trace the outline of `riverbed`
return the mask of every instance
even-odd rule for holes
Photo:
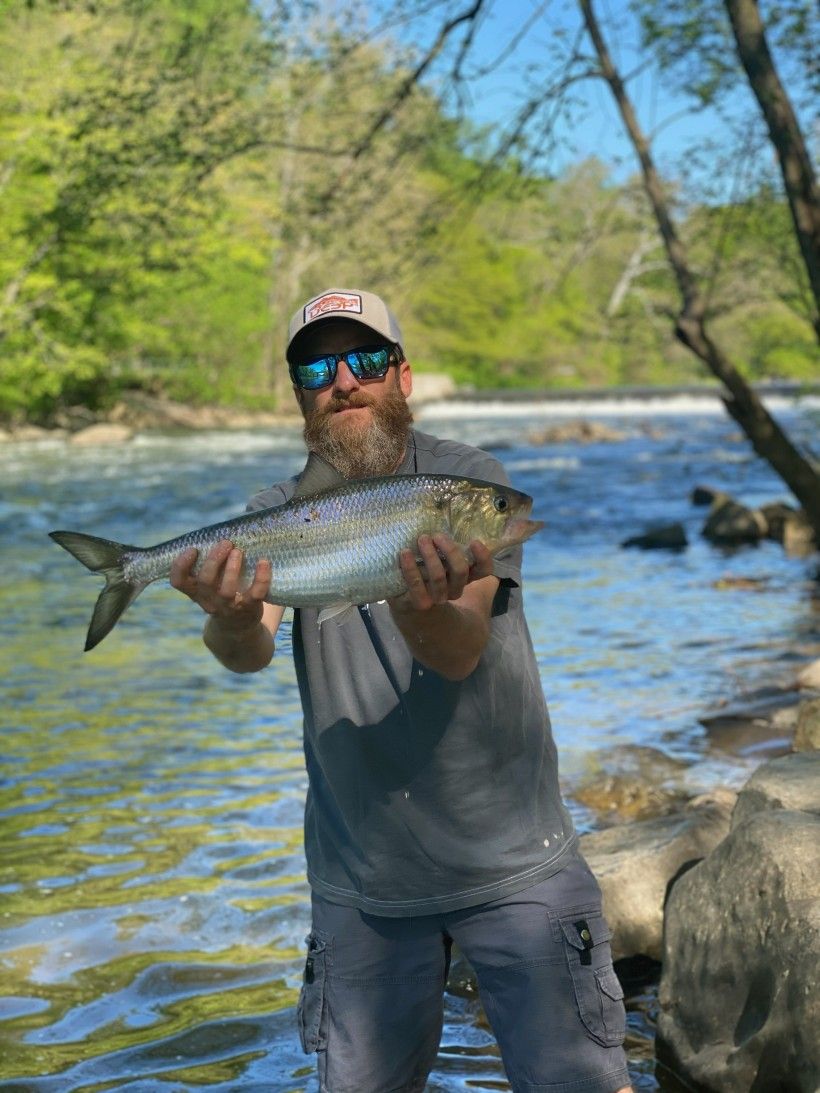
[[[149,587],[108,638],[89,655],[81,651],[99,583],[46,537],[48,530],[65,527],[144,546],[238,514],[251,494],[301,468],[304,452],[298,428],[271,432],[140,435],[126,445],[82,449],[58,440],[3,445],[0,472],[0,650],[4,750],[0,791],[0,1090],[51,1093],[112,1090],[314,1091],[313,1064],[300,1053],[293,1020],[310,912],[300,829],[305,791],[298,698],[286,627],[272,667],[255,677],[231,676],[202,647],[199,611],[166,586]],[[419,427],[489,448],[503,461],[514,484],[532,495],[545,529],[524,547],[526,608],[560,755],[562,785],[580,831],[596,828],[601,818],[573,798],[573,789],[615,747],[652,747],[685,764],[681,783],[690,795],[724,784],[739,787],[761,757],[714,747],[699,718],[722,701],[767,685],[782,685],[820,651],[816,558],[790,557],[773,541],[730,551],[711,547],[699,534],[705,514],[689,500],[696,484],[724,489],[751,506],[788,495],[714,401],[572,404],[571,415],[605,421],[621,438],[607,442],[535,445],[531,434],[571,412],[559,404],[445,404],[422,411]],[[474,992],[448,991],[442,1047],[428,1089],[437,1093],[509,1087]],[[651,992],[630,1012],[632,1080],[642,1091],[659,1088],[651,1057]],[[680,552],[624,550],[618,543],[650,525],[676,521],[685,526],[690,545]],[[818,402],[786,400],[774,408],[791,433],[809,443],[818,436]]]

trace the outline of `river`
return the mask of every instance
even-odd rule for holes
[[[300,468],[305,452],[296,428],[275,433],[144,434],[125,446],[86,449],[55,441],[3,445],[0,469],[0,649],[3,749],[0,795],[0,1090],[30,1093],[232,1091],[313,1092],[312,1062],[299,1051],[293,1019],[310,911],[300,831],[305,787],[298,697],[286,631],[271,669],[254,677],[231,676],[210,658],[202,644],[199,612],[166,586],[150,588],[100,647],[84,655],[82,645],[99,584],[47,538],[47,530],[64,527],[145,545],[239,513],[248,495]],[[767,683],[782,682],[820,650],[815,560],[791,557],[771,541],[733,551],[714,549],[698,535],[705,513],[689,502],[694,485],[721,487],[751,505],[785,496],[783,487],[713,401],[681,400],[602,404],[441,404],[422,412],[420,427],[490,448],[502,459],[515,485],[532,494],[545,529],[524,548],[527,611],[561,758],[561,780],[581,831],[599,822],[571,793],[592,763],[618,746],[649,745],[685,762],[686,792],[742,783],[759,759],[714,749],[698,717],[718,702]],[[477,1001],[469,989],[448,992],[443,1041],[428,1089],[437,1093],[509,1088]],[[531,430],[570,414],[598,417],[624,434],[620,442],[539,446],[527,440]],[[630,1010],[632,1075],[638,1090],[658,1089],[651,1053],[651,998]],[[649,524],[683,522],[691,544],[682,552],[623,550],[617,544]],[[806,442],[818,436],[818,403],[778,402],[778,417]],[[752,578],[745,589],[725,578]]]

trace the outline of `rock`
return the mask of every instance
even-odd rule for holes
[[[798,511],[793,507],[784,502],[773,502],[760,507],[760,511],[767,523],[767,538],[783,543],[785,525]]]
[[[798,716],[793,745],[795,751],[820,751],[820,698],[802,702],[798,708]]]
[[[681,876],[671,891],[665,913],[663,970],[660,984],[657,1059],[699,1090],[711,1093],[816,1093],[820,1082],[820,817],[802,811],[764,811],[740,822],[706,859]]]
[[[0,427],[0,443],[4,443],[9,442],[13,440],[12,434],[6,430]]]
[[[529,444],[538,445],[573,442],[585,443],[604,442],[618,442],[626,439],[627,434],[603,423],[583,420],[577,420],[528,432],[526,439]]]
[[[15,441],[34,441],[50,439],[54,435],[53,431],[47,429],[40,426],[32,425],[23,425],[14,429],[12,433],[12,439]]]
[[[817,659],[800,670],[796,678],[797,686],[802,689],[815,689],[820,691],[820,659]]]
[[[417,406],[427,402],[432,402],[446,399],[455,396],[457,389],[454,380],[449,376],[438,373],[413,373],[413,389],[409,401],[411,406]]]
[[[731,790],[718,789],[713,793],[692,799],[683,810],[673,815],[621,825],[584,835],[580,838],[580,849],[599,881],[603,894],[605,914],[613,934],[612,947],[615,960],[638,955],[660,959],[662,947],[663,907],[669,883],[689,865],[705,857],[728,834],[732,809],[736,796]]]
[[[744,757],[784,755],[792,751],[792,740],[796,727],[801,696],[797,691],[774,688],[764,688],[722,708],[699,718],[700,723],[706,728],[711,746]]]
[[[721,491],[716,490],[710,487],[696,486],[692,491],[690,498],[692,504],[700,507],[713,505],[717,499],[728,499],[728,495]]]
[[[636,547],[642,549],[681,549],[687,547],[687,539],[685,530],[679,522],[667,525],[660,525],[648,528],[643,534],[626,539],[620,545],[625,548]]]
[[[724,545],[732,545],[759,541],[767,532],[766,521],[759,511],[749,509],[725,495],[717,495],[713,503],[708,517],[702,529],[703,537],[714,543]]]
[[[680,806],[687,796],[680,784],[680,777],[686,769],[686,764],[680,760],[674,759],[658,749],[646,746],[625,745],[597,755],[594,768],[586,774],[572,790],[572,797],[596,812],[602,820],[612,822],[628,819],[644,819],[665,814]]]
[[[801,557],[808,555],[817,549],[817,545],[814,532],[804,513],[796,512],[785,521],[782,540],[784,548],[788,554]]]
[[[732,830],[754,816],[766,811],[779,810],[799,811],[820,816],[820,752],[809,751],[804,753],[795,753],[766,762],[753,773],[740,792],[732,817]]]
[[[718,590],[736,590],[759,591],[764,590],[769,583],[770,577],[744,577],[729,575],[725,575],[712,583],[712,587]]]
[[[125,424],[105,423],[98,423],[82,429],[71,436],[70,443],[77,446],[91,446],[123,443],[132,439],[135,431]]]

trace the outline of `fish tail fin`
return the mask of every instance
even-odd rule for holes
[[[123,570],[123,555],[138,548],[77,532],[65,531],[49,532],[50,537],[91,571],[105,575],[106,584],[97,601],[92,616],[85,645],[85,652],[93,649],[113,628],[126,609],[136,598],[147,584],[127,580]]]

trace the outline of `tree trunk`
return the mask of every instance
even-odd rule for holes
[[[578,0],[584,21],[598,57],[602,76],[610,87],[631,141],[640,161],[644,183],[682,299],[682,307],[676,322],[675,334],[712,372],[726,388],[724,401],[728,411],[747,435],[757,453],[768,462],[788,486],[803,508],[820,546],[820,476],[811,462],[802,455],[766,409],[758,396],[707,333],[705,318],[706,302],[672,218],[662,183],[653,161],[649,144],[641,129],[622,80],[612,61],[592,7],[592,0]]]
[[[820,341],[820,192],[803,136],[786,90],[781,82],[770,53],[756,0],[724,0],[730,19],[740,59],[765,119],[771,141],[776,150],[799,245],[808,274],[815,302],[814,327]]]

